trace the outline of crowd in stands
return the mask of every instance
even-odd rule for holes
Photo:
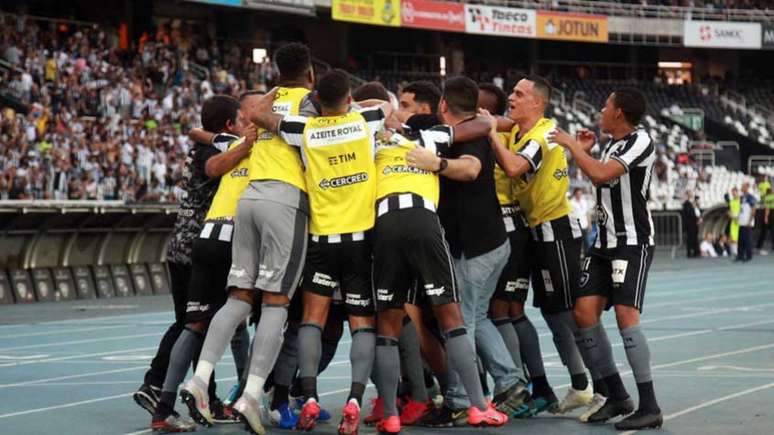
[[[244,90],[271,84],[272,72],[268,64],[253,64],[237,45],[220,47],[177,20],[161,25],[154,35],[144,35],[137,44],[129,42],[124,29],[27,19],[22,15],[0,14],[0,58],[4,61],[0,70],[0,92],[30,107],[26,115],[4,106],[0,119],[0,199],[117,199],[129,202],[154,201],[177,201],[182,193],[180,186],[185,156],[190,145],[186,132],[199,123],[199,108],[203,100],[216,93],[237,95]]]

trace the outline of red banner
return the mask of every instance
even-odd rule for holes
[[[427,0],[401,0],[401,25],[405,27],[410,27],[439,30],[465,32],[465,15],[464,4]]]

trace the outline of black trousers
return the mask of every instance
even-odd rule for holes
[[[766,236],[769,235],[771,239],[771,248],[774,249],[774,212],[770,212],[769,221],[768,225],[764,223],[764,216],[762,212],[759,217],[756,218],[756,222],[758,222],[759,231],[758,235],[757,244],[756,248],[759,250],[763,249],[766,240]],[[764,210],[759,210],[761,212]]]
[[[739,226],[739,232],[738,251],[737,260],[747,261],[752,259],[753,244],[752,235],[752,226]]]
[[[686,229],[686,241],[687,257],[691,258],[700,256],[699,246],[698,227],[696,226],[688,226]]]

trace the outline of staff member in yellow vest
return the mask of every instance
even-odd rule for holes
[[[244,322],[251,313],[256,301],[262,300],[260,320],[254,336],[251,360],[243,394],[233,407],[257,434],[265,433],[259,417],[260,398],[266,378],[272,369],[283,342],[283,334],[277,334],[284,328],[288,315],[287,308],[300,278],[306,252],[309,207],[303,165],[298,150],[270,131],[259,130],[257,139],[253,146],[248,168],[250,182],[240,197],[237,208],[232,247],[232,264],[228,275],[229,299],[212,320],[194,376],[182,389],[181,394],[194,420],[202,424],[211,424],[212,417],[206,397],[207,381],[224,352],[226,344],[238,325]],[[279,70],[279,87],[272,95],[268,110],[286,114],[297,114],[301,100],[315,84],[309,49],[302,44],[292,43],[277,49],[274,60]]]
[[[392,114],[392,106],[385,101],[377,106],[349,111],[352,100],[348,74],[341,70],[333,70],[321,78],[317,87],[317,94],[322,111],[320,117],[283,116],[265,111],[260,105],[252,112],[251,120],[275,133],[289,144],[299,147],[306,166],[306,179],[311,207],[310,242],[303,282],[303,320],[298,332],[300,380],[305,402],[296,428],[310,431],[316,424],[320,411],[316,387],[316,381],[321,351],[321,334],[326,322],[335,289],[340,287],[352,333],[350,357],[352,368],[352,384],[339,428],[340,434],[356,434],[358,428],[363,394],[373,365],[375,338],[374,308],[371,287],[371,247],[367,233],[374,225],[376,184],[374,163],[375,135],[383,129],[385,119]]]
[[[529,252],[531,235],[529,226],[521,211],[519,204],[515,201],[513,180],[496,164],[494,170],[495,186],[511,248],[508,261],[499,278],[490,306],[490,317],[502,336],[513,362],[520,371],[524,372],[519,338],[510,318],[523,314],[523,308],[530,282]],[[479,97],[477,107],[493,114],[503,115],[507,108],[507,96],[503,90],[490,83],[480,83],[479,88]],[[498,133],[503,144],[507,143],[510,137],[510,132]]]
[[[738,188],[734,186],[731,190],[731,194],[728,200],[729,206],[729,226],[728,230],[732,253],[735,256],[738,252],[739,231],[740,229],[738,219],[741,209],[741,202]]]
[[[231,238],[237,200],[248,181],[247,167],[251,145],[257,135],[257,130],[237,114],[241,104],[230,97],[220,96],[230,104],[224,108],[220,107],[217,114],[208,114],[210,107],[205,103],[201,117],[219,120],[235,120],[234,124],[227,121],[221,129],[211,122],[204,123],[205,128],[223,131],[205,142],[214,143],[230,142],[228,149],[233,154],[236,161],[229,172],[221,176],[218,188],[206,215],[202,229],[192,248],[192,273],[189,285],[185,327],[172,348],[170,360],[160,398],[151,421],[151,428],[155,431],[168,431],[172,432],[195,429],[195,424],[179,418],[173,410],[178,386],[183,380],[196,354],[200,352],[210,320],[227,299],[226,281],[231,261]],[[247,352],[244,348],[244,355],[236,355],[244,362],[247,358]],[[250,96],[241,98],[243,104]]]
[[[533,403],[517,411],[515,417],[530,416],[545,410],[562,413],[591,404],[593,395],[586,376],[582,358],[575,343],[574,332],[577,328],[572,316],[573,296],[577,289],[580,273],[580,262],[582,235],[579,222],[570,217],[571,207],[567,198],[569,186],[567,161],[563,149],[547,139],[547,134],[557,126],[544,116],[551,94],[551,84],[540,76],[530,75],[517,83],[508,99],[509,108],[508,117],[515,122],[507,148],[494,131],[490,134],[490,141],[497,155],[498,163],[509,177],[514,180],[515,200],[519,203],[531,229],[534,249],[531,271],[535,307],[539,308],[551,331],[558,352],[571,377],[572,386],[560,404],[546,378],[536,334],[524,315],[514,311],[513,324],[517,331],[533,385]],[[604,391],[602,382],[598,382],[598,392]]]

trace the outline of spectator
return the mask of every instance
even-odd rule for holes
[[[688,190],[685,194],[685,200],[682,206],[682,214],[686,239],[687,258],[696,258],[700,256],[699,235],[699,227],[702,221],[700,209],[696,203],[696,199],[693,195],[692,191]]]
[[[718,252],[715,247],[713,242],[713,238],[712,234],[707,233],[704,239],[701,243],[699,250],[701,257],[709,257],[713,258],[718,257]]]
[[[738,253],[735,261],[739,261],[746,262],[751,260],[753,255],[752,236],[752,230],[754,226],[754,220],[756,205],[756,198],[749,192],[750,184],[745,182],[742,186],[742,194],[740,200],[740,211],[738,216],[739,230],[739,240]]]

